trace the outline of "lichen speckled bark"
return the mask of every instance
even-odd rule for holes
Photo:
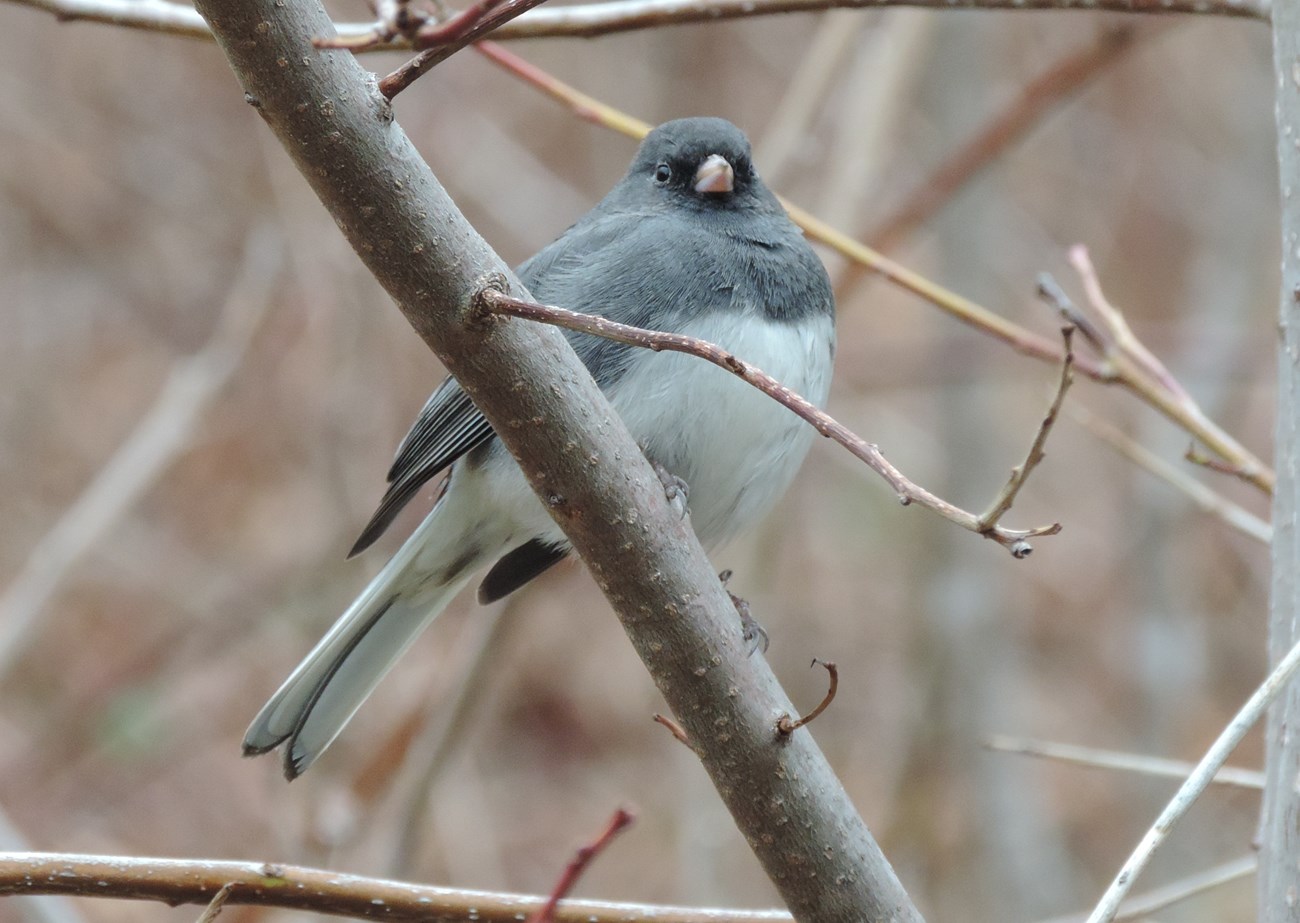
[[[316,3],[286,4],[278,0],[199,0],[198,9],[207,18],[252,104],[256,105],[356,250],[416,328],[484,411],[520,462],[602,587],[759,859],[799,921],[920,920],[903,890],[807,730],[778,743],[773,724],[791,707],[763,660],[745,657],[734,611],[690,530],[668,505],[659,482],[558,331],[520,322],[476,322],[472,295],[491,277],[524,296],[502,262],[466,222],[397,124],[370,76],[345,52],[317,52],[309,39],[333,29]]]
[[[1272,509],[1274,526],[1269,639],[1270,662],[1275,663],[1300,639],[1300,537],[1296,529],[1300,502],[1300,418],[1300,166],[1300,0],[1278,0],[1273,4],[1275,85],[1283,250],[1278,363],[1278,395],[1275,454],[1277,478]],[[1300,792],[1295,781],[1300,777],[1300,684],[1292,683],[1270,708],[1267,725],[1267,775],[1260,836],[1259,920],[1300,922]]]

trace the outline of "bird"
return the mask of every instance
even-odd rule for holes
[[[716,344],[762,369],[821,407],[829,395],[835,344],[835,305],[829,278],[818,256],[754,168],[749,141],[740,129],[722,118],[670,120],[647,133],[623,178],[594,208],[515,271],[534,299],[631,325],[693,336]],[[482,414],[451,376],[434,390],[396,452],[386,491],[348,557],[369,547],[428,482],[449,467],[433,509],[258,713],[243,738],[244,755],[261,755],[283,746],[283,774],[292,781],[317,760],[412,641],[484,567],[477,598],[486,605],[513,592],[570,554],[570,545]],[[704,548],[712,549],[754,525],[786,491],[809,449],[815,431],[791,412],[733,375],[697,357],[640,349],[587,334],[565,332],[573,348],[657,470],[684,484],[690,522]]]

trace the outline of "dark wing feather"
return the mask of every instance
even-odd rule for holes
[[[349,553],[349,557],[364,551],[384,532],[407,502],[411,500],[427,482],[463,455],[492,437],[493,432],[490,425],[453,378],[447,377],[429,399],[398,449],[388,475],[389,485],[378,507]]]

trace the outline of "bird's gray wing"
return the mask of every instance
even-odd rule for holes
[[[708,278],[708,266],[700,262],[699,249],[685,241],[669,239],[656,214],[603,215],[595,211],[517,268],[517,274],[537,301],[608,317],[623,323],[644,327],[689,297],[693,310],[705,310],[715,298],[731,296],[726,280],[700,286],[701,272]],[[385,531],[400,511],[426,483],[463,455],[494,437],[491,426],[450,376],[433,393],[399,447],[388,475],[389,485],[379,505],[349,554],[354,555],[366,549]],[[634,348],[599,337],[566,331],[573,348],[604,390],[622,378]],[[502,597],[565,556],[562,551],[546,548],[503,558],[485,580],[494,598]]]
[[[389,484],[377,508],[348,555],[356,555],[371,545],[388,527],[399,512],[427,482],[463,455],[491,438],[493,434],[491,426],[452,377],[448,376],[431,395],[410,430],[400,444],[387,478]]]

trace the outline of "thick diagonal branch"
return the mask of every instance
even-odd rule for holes
[[[487,286],[525,298],[529,295],[461,214],[394,119],[391,108],[352,55],[317,51],[310,43],[334,29],[321,6],[268,0],[199,0],[198,4],[241,82],[244,94],[266,120],[364,262],[489,420],[610,601],[654,680],[688,734],[731,813],[795,917],[800,921],[919,920],[918,914],[809,733],[778,742],[771,728],[779,715],[795,711],[762,658],[747,658],[733,607],[687,523],[671,508],[658,478],[559,330],[505,319],[484,320],[471,301]]]

